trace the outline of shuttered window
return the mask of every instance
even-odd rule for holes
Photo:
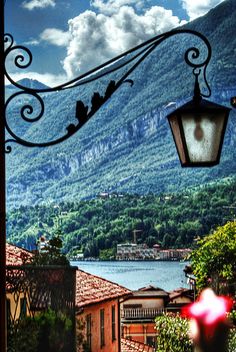
[[[100,312],[100,343],[101,347],[105,346],[105,333],[104,318],[104,309],[101,309]]]
[[[87,351],[90,352],[91,352],[91,343],[92,339],[91,326],[91,314],[88,314],[86,317],[86,333]]]
[[[114,304],[112,307],[112,340],[113,342],[116,338],[116,319],[115,321],[116,317],[115,306]]]

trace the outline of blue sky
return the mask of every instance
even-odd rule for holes
[[[37,79],[46,84],[52,86],[66,81],[70,78],[75,77],[93,67],[148,39],[153,36],[169,30],[205,14],[212,8],[219,4],[223,0],[89,0],[6,0],[5,9],[5,31],[12,34],[16,44],[27,46],[33,54],[33,63],[27,71],[22,72],[16,71],[13,66],[8,67],[15,79],[19,79],[25,76]]]

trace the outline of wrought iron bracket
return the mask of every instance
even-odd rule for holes
[[[198,38],[205,44],[206,52],[201,59],[200,49],[193,46],[188,48],[185,53],[184,58],[185,62],[192,68],[195,78],[201,72],[209,93],[208,95],[200,94],[209,97],[211,92],[206,76],[206,70],[211,57],[211,47],[209,42],[205,36],[196,31],[188,29],[182,30],[173,30],[154,37],[95,68],[65,83],[52,88],[42,89],[34,89],[23,86],[14,80],[8,72],[6,63],[10,56],[15,53],[14,62],[15,66],[20,69],[28,68],[31,64],[33,59],[32,54],[29,49],[23,46],[14,44],[14,40],[11,34],[5,34],[4,39],[5,46],[4,61],[4,73],[7,80],[18,90],[5,101],[5,120],[4,122],[6,130],[10,136],[5,142],[5,152],[9,153],[12,149],[10,144],[13,142],[28,147],[45,147],[54,145],[60,143],[74,135],[107,101],[125,81],[133,85],[133,81],[127,77],[139,66],[141,62],[162,43],[167,39],[178,35],[189,34]],[[35,112],[34,108],[30,101],[21,105],[20,116],[25,122],[32,123],[39,121],[44,115],[45,112],[44,101],[40,94],[46,93],[57,92],[81,86],[101,78],[128,65],[131,64],[125,73],[118,81],[111,80],[108,84],[103,97],[99,92],[95,92],[91,98],[91,105],[89,108],[82,100],[76,101],[76,115],[77,123],[65,126],[65,134],[53,140],[38,143],[24,139],[18,135],[13,130],[8,122],[7,111],[10,103],[16,98],[26,94],[37,100],[39,107],[39,111]]]

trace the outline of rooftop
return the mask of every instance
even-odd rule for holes
[[[81,270],[77,270],[76,275],[76,307],[79,308],[92,304],[97,303],[108,300],[121,297],[128,294],[132,294],[130,290],[124,287],[112,282],[102,278],[83,271]]]
[[[133,297],[165,297],[167,298],[169,296],[167,292],[161,288],[150,285],[149,286],[138,289],[140,290],[134,291],[133,292]]]
[[[171,300],[172,300],[178,297],[184,296],[186,297],[193,298],[192,295],[193,297],[193,292],[192,290],[187,288],[183,288],[181,287],[169,292],[170,301]]]
[[[126,339],[122,338],[121,339],[121,352],[153,352],[155,351],[154,348],[151,347],[142,343],[131,340]]]
[[[7,243],[6,246],[6,265],[14,265],[19,266],[17,265],[22,265],[34,255],[30,252],[26,250],[11,244]]]

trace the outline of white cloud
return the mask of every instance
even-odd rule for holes
[[[144,1],[142,0],[109,0],[105,2],[104,0],[91,0],[90,3],[90,5],[98,9],[101,13],[106,14],[112,14],[118,11],[122,6],[131,5],[135,6],[135,8],[140,9],[144,7]]]
[[[64,68],[70,78],[77,75],[82,71],[86,71],[90,68],[94,67],[150,38],[161,33],[183,24],[178,17],[174,16],[171,10],[167,10],[162,7],[154,6],[142,14],[138,14],[132,6],[121,6],[110,15],[100,13],[98,14],[92,11],[86,11],[73,19],[69,20],[69,28],[70,38],[69,45],[67,49],[67,56],[64,61]],[[113,3],[114,6],[123,3],[132,2],[132,0],[110,0],[106,3]],[[104,1],[98,0],[94,0],[93,4],[95,3],[101,7]]]
[[[34,10],[36,8],[45,8],[50,6],[53,7],[56,5],[56,0],[32,0],[28,1],[24,1],[21,6],[29,10]]]
[[[53,28],[46,28],[40,35],[40,40],[43,40],[48,42],[54,45],[59,46],[67,46],[70,37],[70,33],[69,32],[65,32],[59,29]]]
[[[182,2],[183,7],[186,11],[190,19],[191,20],[192,20],[207,13],[210,9],[215,7],[216,6],[220,3],[224,1],[225,0],[181,0]]]
[[[29,46],[35,46],[39,45],[40,42],[38,41],[40,40],[34,39],[33,38],[28,41],[24,42],[24,45]]]
[[[12,77],[14,81],[18,81],[24,78],[33,79],[45,84],[46,85],[50,87],[54,87],[56,86],[64,83],[67,82],[68,78],[67,79],[66,75],[61,75],[57,74],[55,75],[50,73],[46,73],[28,72],[21,72],[17,73],[12,73],[11,76]],[[6,81],[6,84],[9,84],[9,81]]]

